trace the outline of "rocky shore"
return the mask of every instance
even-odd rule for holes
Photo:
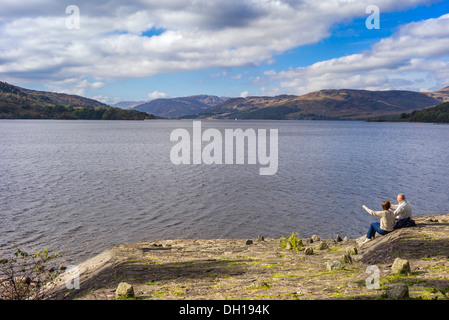
[[[110,300],[120,298],[116,291],[119,286],[126,289],[131,299],[169,300],[174,299],[198,300],[255,299],[259,300],[296,299],[322,300],[327,299],[449,299],[449,214],[428,216],[415,216],[416,227],[397,230],[385,236],[377,236],[375,240],[359,247],[365,236],[358,239],[348,239],[343,235],[328,239],[320,239],[318,235],[311,238],[301,238],[298,247],[285,240],[282,248],[279,239],[265,239],[261,236],[252,239],[174,240],[125,244],[113,248],[78,265],[79,277],[79,289],[68,290],[66,285],[74,276],[67,272],[60,276],[51,299]]]

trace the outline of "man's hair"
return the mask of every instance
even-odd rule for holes
[[[406,199],[404,194],[401,193],[400,195],[399,193],[398,197],[399,197],[403,200],[405,200]]]
[[[383,202],[382,205],[382,209],[385,210],[389,210],[391,206],[391,205],[390,201],[387,200]]]

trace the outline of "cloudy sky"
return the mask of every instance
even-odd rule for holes
[[[449,1],[413,0],[390,1],[386,0],[168,0],[95,1],[86,0],[0,0],[0,80],[31,89],[64,92],[82,95],[110,103],[126,100],[148,100],[161,97],[173,97],[200,94],[227,96],[302,94],[316,90],[346,88],[377,90],[396,89],[422,91],[434,91],[449,85]],[[378,20],[375,11],[367,10],[370,5],[379,8]],[[375,25],[377,21],[380,28],[367,28]]]

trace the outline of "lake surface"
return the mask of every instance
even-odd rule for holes
[[[120,243],[185,238],[254,238],[260,234],[266,237],[282,237],[298,231],[303,238],[315,234],[325,237],[345,236],[358,237],[366,233],[369,223],[377,220],[362,209],[363,204],[380,211],[382,200],[395,200],[397,193],[405,193],[417,215],[449,212],[449,126],[428,124],[344,122],[334,121],[202,121],[202,128],[231,129],[279,129],[279,169],[275,176],[259,176],[259,165],[172,165],[170,152],[175,143],[169,140],[173,129],[184,128],[192,132],[192,121],[80,121],[0,120],[0,256],[10,252],[14,245],[32,251],[46,247],[69,261],[78,263]]]

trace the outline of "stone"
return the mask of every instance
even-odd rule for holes
[[[328,271],[332,271],[339,270],[343,269],[343,264],[338,260],[334,260],[326,263],[326,267]]]
[[[337,235],[335,241],[338,242],[342,242],[343,241],[340,235]]]
[[[287,250],[291,250],[292,249],[292,245],[290,241],[287,241],[285,248]]]
[[[310,238],[315,242],[316,242],[320,241],[320,237],[316,236],[318,235],[314,235]]]
[[[305,255],[313,255],[314,253],[314,252],[312,248],[309,247],[304,250]]]
[[[262,235],[258,235],[258,240],[256,241],[261,242],[263,242],[265,240],[263,236]]]
[[[409,297],[409,290],[407,285],[403,283],[397,283],[395,284],[391,284],[387,290],[387,297],[388,299],[401,300],[408,299]]]
[[[346,235],[343,239],[343,242],[347,242],[349,239]]]
[[[254,279],[253,281],[252,279],[252,284],[248,287],[251,289],[266,289],[270,288],[270,284],[262,280],[260,280]]]
[[[347,247],[346,249],[346,253],[351,255],[353,254],[357,255],[355,254],[358,254],[358,250],[357,247]]]
[[[319,246],[318,249],[321,250],[325,250],[329,249],[329,247],[327,243],[326,242],[322,242]]]
[[[345,263],[352,264],[353,262],[352,258],[350,254],[346,253],[343,257],[343,260]]]
[[[408,260],[403,259],[399,258],[396,258],[392,266],[392,273],[394,274],[398,274],[411,275],[411,269]]]
[[[247,240],[246,243],[246,245],[252,245],[253,243],[253,241],[251,240]]]
[[[118,285],[118,286],[115,293],[116,293],[116,298],[133,298],[135,297],[134,293],[134,289],[133,286],[125,282],[123,282]]]

